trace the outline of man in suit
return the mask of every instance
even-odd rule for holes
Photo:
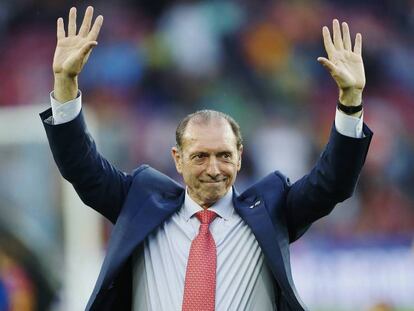
[[[239,195],[233,185],[240,167],[243,149],[239,126],[231,117],[217,111],[205,110],[189,115],[177,125],[176,146],[172,148],[172,156],[178,172],[184,177],[185,189],[167,176],[146,165],[140,166],[130,174],[120,172],[98,153],[94,141],[88,133],[81,111],[81,101],[77,79],[96,42],[103,20],[103,16],[98,16],[92,26],[93,7],[88,7],[78,33],[76,27],[76,8],[71,8],[66,35],[62,17],[57,20],[57,44],[53,65],[55,80],[54,91],[51,95],[52,108],[41,114],[54,158],[63,177],[72,183],[82,200],[110,220],[114,226],[103,265],[94,290],[87,306],[86,310],[306,310],[297,293],[292,280],[288,245],[299,238],[315,220],[330,213],[336,204],[352,195],[365,159],[372,133],[362,122],[362,91],[366,83],[361,53],[361,34],[357,35],[352,49],[348,25],[333,21],[333,41],[327,27],[323,27],[323,37],[328,59],[321,57],[317,60],[327,68],[339,87],[339,103],[328,144],[311,172],[293,184],[278,171],[271,173]]]

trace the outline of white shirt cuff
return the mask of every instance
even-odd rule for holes
[[[335,127],[337,131],[341,134],[349,137],[358,138],[362,138],[364,137],[362,129],[363,127],[363,114],[359,117],[351,116],[346,114],[338,109],[336,109],[335,122]]]
[[[55,125],[69,122],[73,120],[78,116],[80,112],[82,107],[81,102],[82,95],[79,90],[78,95],[75,99],[70,101],[63,103],[58,102],[54,97],[52,91],[50,94],[51,107],[52,109],[53,123]]]

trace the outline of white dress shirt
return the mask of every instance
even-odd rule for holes
[[[217,213],[218,217],[210,224],[209,228],[216,244],[217,250],[216,299],[215,310],[253,310],[268,311],[275,310],[275,301],[271,271],[265,263],[263,254],[250,228],[234,210],[232,200],[233,193],[231,189],[226,195],[209,209]],[[145,239],[143,249],[135,251],[133,274],[133,311],[149,310],[153,311],[160,310],[181,310],[182,306],[186,268],[191,243],[198,233],[200,224],[194,214],[203,209],[193,201],[186,191],[185,200],[181,209],[174,214]]]
[[[251,230],[235,211],[232,201],[233,193],[231,189],[226,195],[210,208],[218,215],[209,227],[217,246],[216,305],[216,310],[234,310],[259,311],[275,310],[275,299],[271,272],[264,260],[263,254]],[[133,263],[132,310],[137,311],[162,311],[181,310],[187,261],[191,243],[198,233],[200,223],[194,214],[203,209],[192,200],[186,191],[184,204],[175,214],[161,225],[145,239],[143,245],[135,251]],[[81,112],[81,93],[77,98],[64,104],[58,103],[51,94],[51,101],[54,124],[59,124],[71,121]],[[335,127],[338,132],[347,136],[358,138],[363,136],[362,132],[363,118],[348,116],[337,109],[335,119]]]

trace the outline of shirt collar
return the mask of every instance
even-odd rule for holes
[[[228,192],[218,201],[210,207],[208,209],[215,212],[217,215],[225,220],[228,220],[232,214],[233,210],[233,201],[232,203],[233,190],[231,187]],[[200,206],[190,197],[186,188],[185,194],[185,198],[182,210],[183,215],[186,221],[187,221],[197,212],[204,209]]]

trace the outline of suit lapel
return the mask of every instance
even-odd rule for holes
[[[108,246],[107,254],[104,261],[99,278],[96,285],[96,289],[111,286],[111,282],[123,264],[133,252],[138,245],[153,231],[166,220],[183,205],[185,190],[178,197],[177,194],[165,194],[161,195],[155,194],[151,194],[144,202],[138,198],[130,198],[131,204],[137,204],[137,202],[142,202],[141,208],[137,208],[133,206],[128,205],[128,201],[124,206],[125,209],[129,209],[136,213],[122,212],[113,230]]]
[[[235,192],[233,199],[233,203],[236,210],[242,218],[248,225],[251,229],[257,240],[267,260],[269,266],[277,282],[282,289],[289,304],[295,310],[305,310],[304,306],[296,292],[290,271],[289,254],[281,251],[288,248],[288,242],[275,228],[266,209],[264,200],[260,197],[255,195],[242,198]]]
[[[185,195],[184,188],[179,195],[175,194],[150,194],[146,199],[132,196],[128,198],[129,202],[125,202],[124,208],[131,211],[126,211],[121,214],[111,235],[106,256],[92,296],[91,303],[99,291],[110,288],[114,277],[122,266],[138,245],[154,230],[182,206]],[[268,261],[269,266],[276,280],[283,291],[290,305],[296,310],[306,310],[296,293],[290,272],[289,255],[281,253],[284,248],[282,244],[287,243],[275,229],[267,212],[264,200],[256,196],[241,198],[234,190],[233,202],[235,209],[251,229]],[[142,202],[141,208],[136,208],[137,202]],[[290,273],[285,273],[288,268]]]

